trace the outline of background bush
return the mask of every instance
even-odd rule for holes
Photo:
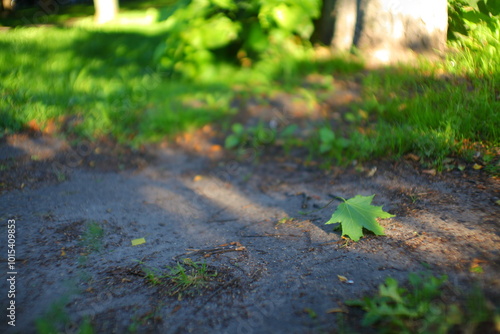
[[[314,29],[313,20],[320,15],[321,0],[181,0],[169,12],[166,22],[168,37],[157,49],[156,58],[163,70],[167,70],[172,75],[179,75],[183,77],[211,80],[224,73],[225,68],[236,66],[246,68],[252,67],[258,73],[264,73],[268,77],[283,71],[291,71],[293,64],[286,59],[301,60],[311,48],[308,40]]]

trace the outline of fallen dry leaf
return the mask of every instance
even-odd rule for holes
[[[40,131],[40,126],[37,122],[37,121],[33,119],[31,120],[27,123],[28,128],[31,130],[36,132]]]
[[[403,156],[407,159],[412,160],[416,162],[418,162],[420,159],[420,157],[412,153],[410,153]]]
[[[374,167],[370,169],[367,174],[367,177],[373,177],[377,170],[377,167]]]
[[[45,126],[44,130],[42,131],[46,134],[50,134],[48,135],[55,133],[57,129],[56,123],[55,123],[54,119],[50,119]]]
[[[209,150],[211,151],[209,152],[218,152],[222,151],[222,146],[220,145],[218,145],[214,144],[216,145],[211,145]]]
[[[434,176],[437,174],[436,170],[434,169],[429,169],[425,170],[422,170],[423,173],[428,174]]]
[[[348,310],[345,310],[339,307],[338,308],[334,308],[328,309],[327,308],[326,313],[330,314],[331,313],[348,313]]]

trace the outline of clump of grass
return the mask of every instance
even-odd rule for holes
[[[87,222],[86,228],[81,238],[81,243],[84,248],[89,252],[100,251],[102,247],[102,240],[104,236],[104,230],[99,223],[94,221]]]
[[[68,133],[91,139],[108,136],[130,145],[154,141],[218,120],[231,111],[230,104],[233,94],[226,83],[203,85],[165,79],[163,73],[157,71],[153,58],[154,49],[164,37],[157,24],[126,29],[118,27],[108,28],[83,27],[62,29],[57,27],[37,28],[20,28],[0,34],[0,75],[2,79],[0,105],[0,128],[3,133],[16,132],[35,124],[43,130],[49,124],[55,125],[58,132]]]
[[[195,262],[188,258],[185,258],[182,263],[178,263],[174,266],[168,268],[169,272],[167,277],[171,280],[172,288],[170,294],[179,296],[180,299],[183,294],[191,295],[208,284],[210,280],[218,275],[217,272],[209,269],[206,263]]]
[[[154,286],[163,286],[167,288],[168,295],[175,296],[180,300],[185,296],[192,296],[201,292],[218,275],[217,271],[210,269],[205,262],[196,262],[188,258],[186,258],[172,266],[167,266],[167,272],[165,273],[158,269],[145,267],[144,269],[146,282]]]
[[[61,297],[60,299],[51,304],[49,309],[45,312],[43,316],[36,319],[35,322],[36,329],[38,334],[50,334],[63,332],[69,328],[76,332],[83,334],[90,334],[94,333],[94,329],[89,318],[87,317],[83,318],[79,323],[73,323],[65,307],[68,302],[68,297]]]

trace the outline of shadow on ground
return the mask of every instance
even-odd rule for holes
[[[367,332],[359,327],[360,314],[351,308],[349,315],[337,310],[347,311],[344,301],[375,293],[378,285],[390,276],[404,282],[409,272],[428,270],[435,274],[447,274],[454,291],[466,291],[475,282],[481,286],[493,302],[498,303],[500,264],[498,260],[499,216],[493,200],[499,184],[486,177],[453,172],[435,176],[423,174],[409,162],[375,162],[368,167],[376,173],[357,172],[352,168],[321,170],[270,156],[261,156],[260,160],[238,160],[226,155],[218,159],[211,159],[172,147],[155,147],[141,153],[129,151],[107,143],[70,145],[62,139],[14,135],[4,138],[0,148],[2,193],[0,203],[3,225],[10,219],[16,219],[16,267],[17,273],[16,326],[1,332],[36,333],[35,321],[43,319],[68,330],[77,330],[87,318],[97,332],[150,332],[177,333],[193,331],[204,333],[332,332],[344,330]],[[330,226],[325,226],[337,203],[321,210],[331,199],[332,194],[347,197],[376,194],[375,203],[398,217],[382,221],[387,236],[367,236],[356,243],[346,241]],[[145,267],[161,270],[186,258],[205,262],[220,273],[219,279],[193,296],[170,296],[164,287],[149,284],[145,278]],[[470,266],[480,260],[484,274],[470,273]],[[104,233],[91,238],[90,225],[99,227]],[[336,275],[346,276],[353,284],[342,283]],[[145,243],[132,247],[132,240],[144,238]],[[2,290],[8,289],[3,281]]]

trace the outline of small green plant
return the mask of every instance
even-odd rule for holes
[[[358,195],[348,200],[341,197],[336,197],[344,202],[337,207],[330,220],[324,224],[330,224],[339,223],[342,230],[342,236],[347,235],[354,241],[358,241],[363,235],[363,229],[369,230],[377,235],[384,235],[384,228],[377,222],[376,218],[390,218],[395,216],[387,212],[383,211],[382,206],[376,206],[370,205],[375,195],[369,196],[364,196]]]
[[[448,333],[453,329],[461,328],[463,333],[474,333],[480,324],[488,323],[492,326],[498,325],[498,317],[493,308],[489,306],[482,292],[477,288],[467,295],[466,312],[462,312],[458,303],[448,303],[445,299],[443,289],[447,281],[447,276],[435,277],[427,273],[409,273],[409,288],[401,287],[395,279],[388,277],[384,284],[380,284],[378,295],[371,297],[365,297],[359,300],[350,300],[345,303],[349,306],[360,307],[366,312],[362,321],[362,326],[369,326],[377,328],[378,333],[435,333],[442,334]]]
[[[174,266],[168,268],[169,272],[166,276],[171,282],[173,286],[170,292],[171,295],[176,295],[181,299],[183,294],[192,295],[201,288],[205,287],[211,279],[218,275],[217,271],[210,270],[205,262],[196,262],[186,257],[180,264],[179,262]]]
[[[100,251],[102,247],[102,240],[104,236],[104,229],[100,225],[100,224],[94,221],[87,222],[86,229],[81,238],[81,242],[82,246],[86,248],[89,252]]]
[[[164,279],[168,276],[160,273],[158,269],[144,267],[143,270],[145,274],[145,279],[152,285],[160,285],[164,283]]]
[[[288,155],[292,147],[296,146],[300,146],[301,142],[301,140],[296,138],[296,133],[299,127],[295,124],[291,124],[282,129],[282,130],[278,131],[277,136],[277,144],[278,144],[282,145],[286,155]]]
[[[68,301],[68,297],[62,297],[51,305],[48,311],[44,315],[44,316],[36,319],[35,322],[36,329],[38,334],[51,334],[62,333],[65,328],[72,327],[76,327],[73,332],[81,334],[90,334],[95,333],[89,318],[85,318],[78,324],[72,323],[68,314],[64,307]]]
[[[318,317],[317,313],[311,308],[305,308],[304,311],[309,317],[309,318],[314,320],[315,319]]]
[[[274,144],[277,134],[275,130],[265,126],[261,121],[258,125],[245,129],[243,125],[239,123],[233,124],[232,129],[232,133],[226,138],[225,143],[225,147],[228,149],[242,148],[249,147],[256,148],[267,145]]]
[[[442,286],[447,280],[446,275],[439,278],[427,275],[419,275],[413,273],[409,275],[410,289],[400,287],[395,279],[390,277],[386,279],[385,283],[380,285],[378,295],[373,297],[366,297],[360,300],[354,300],[346,302],[347,305],[360,307],[367,312],[362,321],[362,326],[376,326],[380,333],[447,333],[450,328],[460,322],[461,313],[456,304],[448,306],[440,299]]]
[[[58,182],[63,182],[67,180],[67,176],[64,172],[58,171],[56,171],[54,172],[56,177],[57,177]]]
[[[196,262],[186,257],[182,262],[178,262],[172,266],[167,266],[167,272],[165,273],[155,268],[143,267],[146,281],[153,286],[164,286],[169,288],[168,294],[172,296],[177,296],[181,300],[184,295],[193,295],[208,284],[212,279],[218,275],[217,271],[210,269],[205,262]],[[145,265],[140,260],[140,264]]]
[[[462,322],[462,326],[464,329],[463,333],[476,333],[478,327],[482,324],[490,323],[494,327],[496,328],[497,332],[500,330],[500,310],[497,306],[497,309],[487,301],[483,292],[478,286],[475,286],[467,296],[465,304],[465,308],[466,312]]]
[[[338,137],[335,133],[329,126],[324,126],[318,130],[319,142],[319,154],[323,156],[335,158],[338,163],[342,162],[342,157],[343,153],[348,146],[349,148],[349,140],[342,137]]]
[[[234,123],[231,128],[232,132],[225,140],[225,146],[227,149],[231,149],[242,146],[248,141],[248,135],[245,130],[242,124],[238,123]]]
[[[291,223],[297,220],[295,218],[287,217],[289,216],[282,218],[279,220],[278,221],[275,226],[276,226],[276,228],[281,225],[284,224],[289,223]]]

